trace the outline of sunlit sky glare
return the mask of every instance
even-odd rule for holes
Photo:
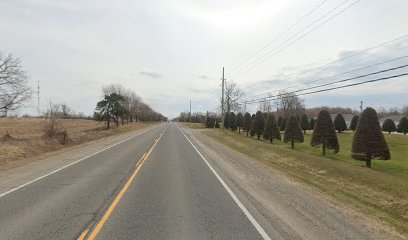
[[[192,100],[192,110],[201,112],[217,110],[221,93],[220,83],[223,65],[225,69],[227,81],[235,81],[245,93],[245,97],[278,90],[293,85],[395,58],[408,55],[408,37],[369,51],[355,58],[333,64],[323,71],[315,71],[296,77],[301,72],[366,49],[408,33],[408,1],[402,0],[377,1],[361,0],[303,38],[244,73],[247,62],[231,73],[231,70],[278,36],[316,6],[322,5],[263,50],[261,55],[271,51],[337,6],[344,3],[337,12],[355,0],[314,0],[302,1],[298,0],[218,1],[214,0],[206,1],[162,1],[64,0],[1,0],[0,5],[0,50],[4,53],[11,53],[20,58],[30,78],[30,85],[35,89],[39,80],[41,87],[41,106],[44,110],[48,101],[65,102],[76,111],[91,115],[100,96],[102,86],[109,83],[119,83],[133,90],[156,110],[171,118],[188,109]],[[389,107],[407,105],[408,77],[306,96],[305,101],[307,107],[324,105],[350,107],[357,110],[361,99],[368,106],[376,107],[380,106]],[[341,76],[347,77],[408,63],[408,57],[397,61]],[[35,99],[19,112],[36,114],[36,103]],[[253,104],[248,110],[255,111],[259,104]],[[327,79],[324,83],[342,79],[338,78]],[[408,70],[403,69],[392,73],[401,73]]]

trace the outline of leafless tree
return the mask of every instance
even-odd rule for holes
[[[23,71],[18,58],[14,58],[11,54],[4,56],[0,51],[0,112],[2,112],[6,117],[9,110],[16,110],[24,105],[23,104],[31,98],[32,93],[30,88],[27,84],[27,74]]]
[[[140,113],[140,106],[142,102],[142,101],[141,97],[136,94],[135,92],[131,91],[130,92],[128,96],[128,106],[129,110],[130,122],[137,121],[138,121],[138,117]]]
[[[73,114],[73,110],[65,103],[63,103],[61,104],[60,105],[62,118],[67,119],[67,118],[71,118]]]
[[[260,111],[265,112],[272,112],[272,107],[271,100],[268,100],[266,97],[264,100],[260,102],[259,109]]]
[[[403,115],[408,116],[408,105],[404,105],[401,110],[402,114],[405,114]]]
[[[278,113],[282,112],[285,118],[289,118],[291,116],[296,116],[300,117],[303,113],[305,109],[304,104],[304,99],[298,97],[295,93],[291,92],[284,91],[280,91],[278,96],[279,98],[277,101],[278,109]]]
[[[240,109],[239,100],[242,98],[243,94],[243,93],[236,83],[232,81],[228,81],[230,82],[226,82],[225,93],[225,107],[227,112],[236,111],[237,111]]]
[[[51,101],[49,101],[49,105],[45,113],[44,114],[44,130],[47,136],[49,137],[53,137],[57,134],[61,127],[60,120],[62,116],[61,108],[61,104],[56,104]]]

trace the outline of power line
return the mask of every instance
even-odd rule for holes
[[[361,67],[348,71],[337,74],[331,76],[325,77],[311,81],[305,82],[306,83],[301,83],[297,85],[294,85],[278,90],[279,91],[285,90],[289,88],[292,88],[304,85],[307,85],[316,82],[339,76],[358,71],[369,68],[375,66],[384,64],[403,59],[408,57],[408,55],[404,55],[406,56],[403,56],[380,62],[372,64],[367,66]],[[271,92],[267,92],[269,93],[266,93],[255,95],[251,97],[250,98],[252,98],[264,95],[270,95],[267,97],[271,97]],[[249,96],[246,100],[250,101],[253,99],[249,99]]]
[[[404,65],[403,65],[395,67],[382,70],[366,74],[360,75],[355,77],[343,79],[338,81],[328,83],[320,85],[297,90],[290,92],[291,93],[295,93],[304,91],[321,87],[335,84],[353,80],[365,77],[375,75],[386,72],[391,71],[397,70],[399,69],[408,67],[408,64]],[[269,100],[270,98],[277,97],[281,96],[283,94],[278,94],[280,95],[270,96],[265,98],[261,98],[248,101],[246,101],[247,103],[252,101],[263,100],[265,101],[267,99]]]
[[[368,48],[358,52],[342,58],[327,63],[315,68],[306,70],[301,73],[296,75],[294,79],[293,77],[292,80],[296,80],[300,78],[303,75],[307,73],[315,71],[320,69],[323,70],[330,68],[326,66],[331,65],[334,63],[340,62],[366,53],[372,50],[383,46],[391,43],[408,37],[408,34],[405,34],[398,37]],[[251,96],[251,97],[255,97],[270,94],[272,92],[267,92],[269,93],[265,93]],[[292,85],[285,88],[279,90],[285,90],[289,88],[296,87]],[[308,84],[306,83],[302,83],[301,85]]]
[[[325,67],[334,63],[343,61],[347,59],[355,57],[362,54],[370,51],[374,49],[388,44],[395,41],[408,37],[408,34],[405,34],[401,36],[393,39],[389,41],[381,43],[381,44],[368,48],[364,50],[348,56],[343,58],[338,59],[318,67],[311,69],[305,71],[297,75],[296,78],[292,79],[295,80],[299,78],[299,77],[309,72],[315,71],[323,68],[324,69],[328,69],[323,67]]]
[[[314,91],[305,93],[297,94],[297,96],[309,95],[311,94],[329,91],[343,88],[355,86],[369,83],[387,80],[390,79],[396,78],[408,75],[408,72],[400,74],[399,74],[370,80],[362,82],[345,85],[341,86],[335,87],[319,90]],[[288,97],[283,96],[272,99],[269,99],[269,101],[283,99]],[[261,101],[252,102],[246,102],[246,104],[249,104],[263,102]],[[238,103],[241,105],[242,105],[242,103]]]
[[[299,19],[289,27],[280,33],[270,41],[264,46],[254,53],[249,56],[249,57],[239,64],[231,69],[227,74],[234,72],[234,70],[240,67],[251,59],[255,56],[257,55],[268,47],[282,36],[289,31],[299,23],[303,20],[310,15],[325,3],[328,0],[324,0],[321,2],[311,10]]]
[[[360,1],[361,0],[357,0],[348,5],[343,9],[335,14],[326,19],[322,22],[316,26],[299,37],[292,41],[286,45],[285,44],[298,35],[307,29],[311,27],[316,23],[323,19],[334,11],[348,2],[350,0],[346,0],[335,7],[329,11],[321,17],[310,24],[304,28],[300,31],[293,35],[282,43],[271,50],[264,54],[254,61],[248,65],[242,70],[230,77],[234,79],[237,78],[243,74],[247,72],[256,66],[264,62],[270,58],[270,57],[274,56],[303,38],[322,26],[323,25],[342,13]],[[281,48],[279,47],[284,46]]]

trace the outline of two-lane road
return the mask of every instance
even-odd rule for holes
[[[0,239],[75,239],[79,237],[101,239],[269,239],[261,227],[232,192],[196,150],[176,124],[162,124],[156,128],[43,178],[6,195],[0,197]]]

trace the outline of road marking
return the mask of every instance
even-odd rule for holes
[[[88,234],[89,230],[88,228],[84,230],[81,234],[77,240],[84,240],[86,235]]]
[[[151,153],[157,145],[167,128],[168,127],[166,127],[159,137],[154,141],[154,145],[150,148],[148,152],[142,156],[142,157],[138,162],[136,170],[133,173],[129,179],[114,200],[108,209],[105,213],[102,218],[95,227],[87,239],[89,240],[93,240],[97,236],[108,219],[119,202],[133,181],[135,179],[144,163],[148,158]]]
[[[125,139],[121,141],[107,147],[101,150],[91,154],[85,157],[71,163],[55,170],[39,177],[23,184],[19,186],[0,194],[0,198],[5,196],[11,193],[29,185],[42,179],[60,171],[71,166],[83,161],[84,160],[100,153],[118,145],[122,143],[132,139],[154,129],[155,128],[152,128],[144,131],[133,136]]]
[[[207,165],[222,185],[230,195],[243,212],[245,215],[253,225],[261,236],[262,236],[264,240],[271,240],[271,239],[260,225],[250,213],[243,204],[236,196],[233,192],[224,181],[201,153],[190,140],[185,134],[179,126],[177,124],[177,126],[181,132],[188,141]]]

